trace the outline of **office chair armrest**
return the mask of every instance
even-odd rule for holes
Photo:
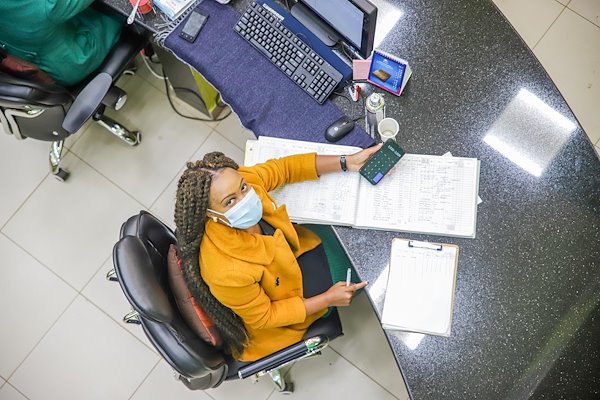
[[[101,104],[104,98],[108,92],[112,84],[112,78],[108,73],[102,72],[93,78],[78,94],[74,102],[69,109],[63,121],[62,127],[68,132],[72,134],[79,130],[88,119],[92,117]]]
[[[253,375],[261,373],[261,375],[282,367],[290,363],[314,354],[326,347],[328,343],[327,337],[320,335],[305,339],[303,341],[287,347],[269,356],[265,357],[239,369],[238,372],[239,379],[244,379]]]

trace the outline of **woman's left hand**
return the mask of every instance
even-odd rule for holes
[[[382,144],[381,142],[380,144],[364,149],[358,152],[351,155],[346,156],[347,167],[349,171],[358,171],[375,152],[381,148]]]

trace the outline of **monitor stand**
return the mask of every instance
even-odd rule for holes
[[[341,40],[341,37],[331,28],[325,23],[310,9],[298,1],[291,9],[291,14],[301,23],[315,35],[327,46],[332,47]]]

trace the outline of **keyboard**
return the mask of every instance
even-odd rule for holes
[[[287,76],[320,104],[323,104],[330,94],[343,79],[343,75],[330,64],[316,53],[303,41],[280,22],[278,18],[260,4],[253,2],[248,7],[237,23],[234,28],[237,33],[252,45]]]

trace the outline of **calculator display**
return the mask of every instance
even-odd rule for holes
[[[383,145],[363,166],[359,171],[361,175],[367,179],[371,184],[375,185],[381,181],[381,180],[401,158],[405,153],[403,149],[393,140],[387,140]]]

